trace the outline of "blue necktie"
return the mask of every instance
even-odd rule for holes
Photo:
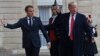
[[[32,26],[31,17],[29,17],[29,26],[31,27]]]

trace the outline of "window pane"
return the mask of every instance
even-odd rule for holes
[[[51,8],[47,7],[39,7],[39,15],[42,21],[43,25],[49,24],[48,23],[50,15],[50,10],[49,9]],[[41,41],[43,42],[41,42],[42,46],[46,46],[46,42],[44,37],[42,33],[40,32]]]

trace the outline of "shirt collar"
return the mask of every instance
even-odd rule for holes
[[[58,15],[54,15],[53,17],[52,15],[52,18],[56,18],[57,16]]]
[[[75,17],[77,13],[74,14],[70,13],[70,16],[74,15]]]
[[[28,21],[29,20],[29,16],[27,16]],[[32,15],[31,20],[33,17]]]

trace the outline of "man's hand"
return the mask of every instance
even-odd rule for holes
[[[51,47],[51,43],[49,41],[47,44],[48,49],[52,48]]]
[[[0,19],[1,25],[3,26],[7,26],[7,23],[5,19]]]
[[[91,39],[92,43],[96,43],[95,42],[94,38]]]

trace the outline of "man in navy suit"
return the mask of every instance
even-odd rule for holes
[[[25,47],[26,56],[39,56],[40,46],[41,48],[41,43],[39,33],[39,29],[41,29],[41,32],[42,30],[44,37],[45,35],[46,41],[47,41],[49,46],[50,46],[50,42],[47,34],[46,31],[45,31],[41,21],[39,17],[35,17],[33,11],[34,13],[33,6],[29,5],[25,7],[25,11],[27,15],[27,16],[20,19],[17,23],[13,24],[6,24],[4,20],[1,20],[1,21],[5,28],[13,29],[21,27],[22,32],[23,36],[22,38],[23,42],[22,41],[23,47],[24,49]]]
[[[82,49],[83,46],[83,43],[85,36],[84,32],[85,33],[87,34],[89,39],[91,39],[92,36],[91,31],[89,28],[87,21],[87,17],[86,19],[85,15],[82,14],[77,12],[77,3],[75,2],[70,2],[68,5],[69,11],[71,12],[63,14],[59,17],[59,21],[58,28],[59,26],[58,30],[59,28],[60,38],[60,51],[59,49],[60,53],[60,56],[82,56],[83,47]]]

